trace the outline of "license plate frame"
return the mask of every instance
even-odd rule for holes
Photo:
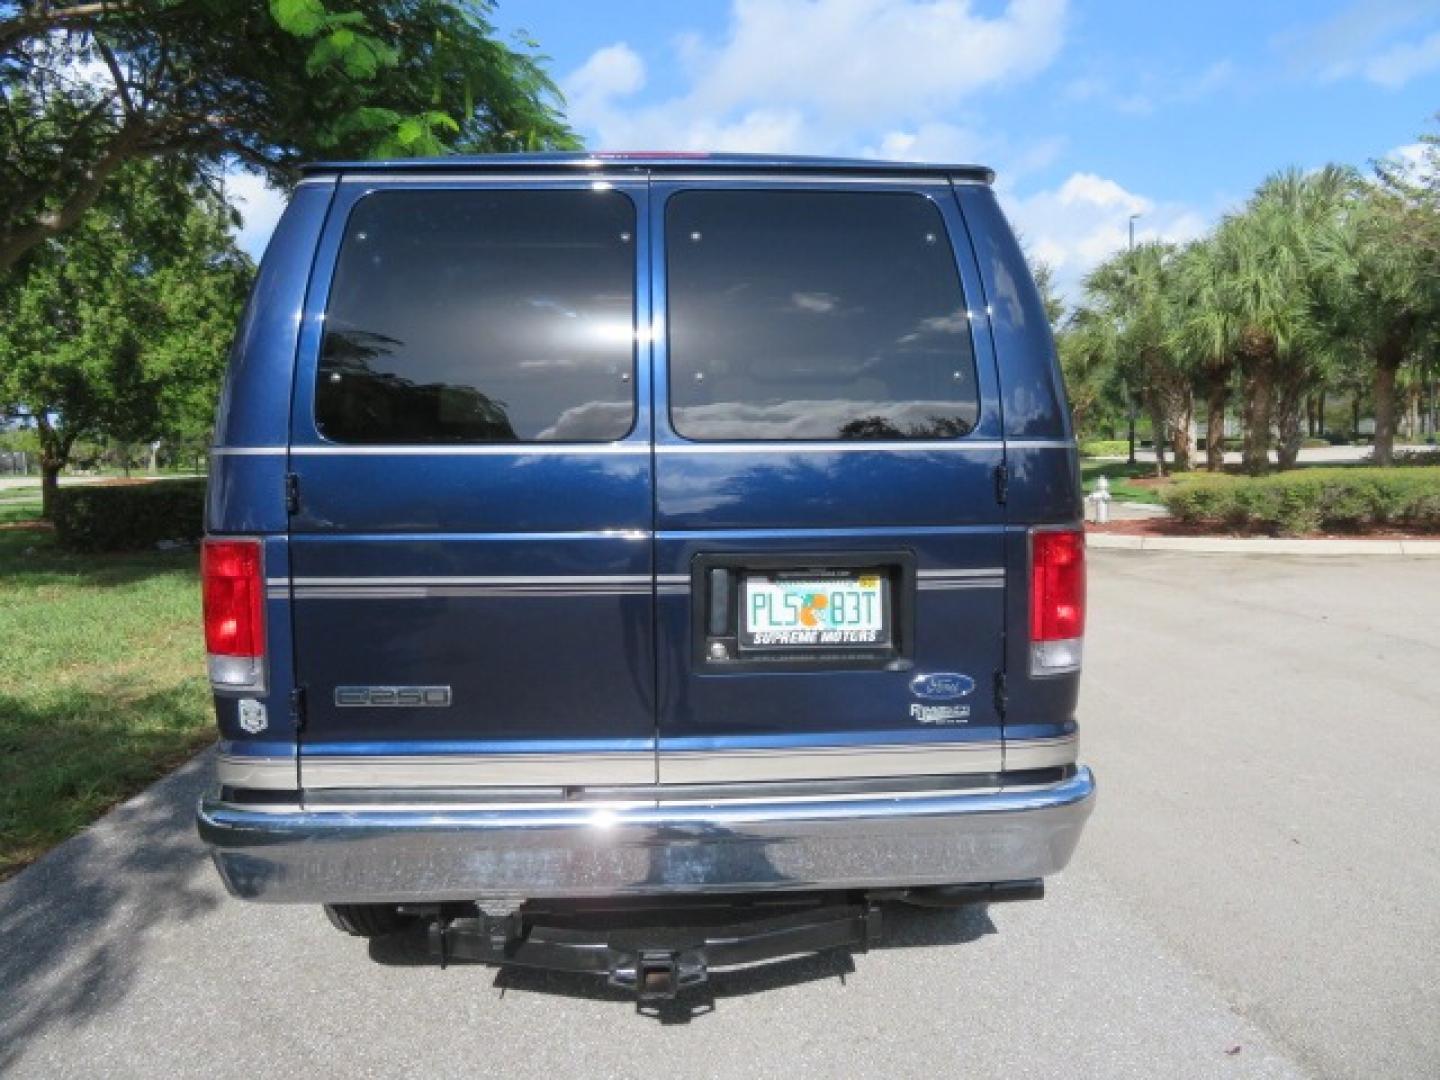
[[[760,652],[807,652],[820,655],[889,650],[894,636],[890,575],[877,566],[784,570],[745,570],[740,574],[736,635],[741,654]]]
[[[908,670],[914,666],[916,576],[914,551],[902,549],[845,549],[822,552],[798,547],[792,551],[716,550],[696,552],[689,558],[689,611],[691,630],[691,656],[696,669],[714,675],[770,672]],[[743,583],[747,573],[792,572],[800,575],[831,572],[880,574],[885,580],[887,642],[846,645],[842,647],[790,646],[741,642]]]

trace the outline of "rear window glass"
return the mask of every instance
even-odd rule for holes
[[[323,436],[344,443],[466,443],[613,440],[624,436],[634,424],[634,205],[620,192],[587,190],[538,191],[415,191],[372,194],[356,204],[346,226],[331,290],[316,389],[316,423]]]
[[[678,434],[695,440],[896,439],[957,437],[974,429],[979,409],[970,327],[958,272],[939,209],[927,198],[911,194],[741,191],[694,191],[673,196],[666,208],[671,421]]]

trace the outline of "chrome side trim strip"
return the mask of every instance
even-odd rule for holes
[[[301,785],[307,789],[336,788],[445,788],[500,786],[509,788],[535,786],[583,786],[655,783],[655,758],[651,750],[608,753],[528,753],[392,756],[330,756],[302,754],[300,760]]]
[[[623,586],[581,589],[573,588],[512,588],[434,585],[430,586],[366,588],[348,587],[320,587],[296,588],[289,594],[298,600],[400,600],[446,598],[574,598],[625,596],[650,596],[652,591],[649,585],[628,587]],[[276,598],[282,598],[287,594],[276,589]]]
[[[560,586],[577,587],[624,585],[650,585],[651,575],[534,575],[460,576],[399,576],[395,577],[373,576],[358,577],[296,576],[292,583],[298,587],[315,586],[354,586],[358,587],[448,585],[470,585],[530,587]]]
[[[1005,449],[1004,440],[979,440],[953,439],[949,440],[915,440],[907,442],[874,441],[866,440],[720,442],[690,443],[657,443],[653,449],[659,455],[708,454],[772,454],[868,452],[877,453],[994,451]]]
[[[221,754],[217,756],[216,763],[217,780],[223,786],[259,790],[286,790],[293,791],[298,788],[297,761],[296,757],[265,757]]]
[[[944,579],[985,578],[1004,575],[1005,571],[1003,567],[985,567],[966,569],[921,569],[917,571],[917,577],[921,579]]]
[[[540,183],[569,188],[583,188],[596,183],[628,184],[645,184],[649,178],[646,172],[610,173],[579,171],[586,168],[602,168],[609,163],[597,162],[594,166],[577,165],[574,173],[550,173],[514,174],[491,172],[476,172],[470,173],[443,171],[428,173],[418,171],[398,173],[370,172],[343,172],[339,175],[343,184],[381,183],[391,186],[462,183],[468,185],[480,184],[498,187]]]
[[[1053,767],[1073,764],[1078,760],[1079,734],[1072,734],[1060,737],[1023,740],[1005,740],[1004,766],[1007,771]]]
[[[662,784],[716,783],[954,774],[973,772],[1000,772],[1003,746],[999,741],[967,742],[798,748],[794,749],[757,749],[718,751],[678,751],[661,749],[659,753],[659,777]]]
[[[651,448],[648,442],[623,442],[619,443],[544,443],[422,446],[408,445],[304,445],[291,447],[290,452],[295,455],[306,456],[512,456],[518,457],[568,455],[576,456],[599,455],[649,455]]]
[[[614,575],[570,576],[549,576],[359,577],[296,577],[288,590],[297,599],[419,599],[441,597],[555,597],[572,598],[592,596],[651,595],[652,583],[650,575]],[[286,594],[284,589],[272,588],[271,593]]]
[[[948,175],[914,176],[766,173],[726,173],[722,172],[676,173],[657,171],[650,178],[657,183],[672,182],[718,184],[737,182],[760,184],[798,184],[831,186],[849,184],[887,185],[903,188],[918,186],[949,186],[951,180]]]
[[[1074,449],[1074,440],[1053,439],[970,440],[956,439],[891,442],[861,440],[841,441],[765,441],[734,443],[659,443],[652,446],[655,453],[665,455],[702,454],[777,454],[862,452],[881,453],[993,451],[1007,449]],[[210,453],[215,456],[278,456],[288,453],[303,456],[447,456],[641,455],[652,452],[649,443],[624,442],[616,443],[575,444],[549,443],[415,446],[411,445],[320,445],[253,447],[212,447]]]
[[[993,579],[954,581],[919,581],[917,586],[920,591],[950,591],[984,589],[1003,589],[1006,583],[1002,577]]]

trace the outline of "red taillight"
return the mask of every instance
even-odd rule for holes
[[[206,651],[212,656],[259,658],[265,653],[265,640],[263,614],[264,584],[260,541],[256,540],[207,540],[203,542],[201,562]]]
[[[1079,530],[1037,531],[1031,535],[1032,551],[1030,629],[1032,643],[1077,639],[1083,637],[1085,614],[1084,534]]]

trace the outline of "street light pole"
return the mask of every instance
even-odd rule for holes
[[[1136,465],[1136,413],[1135,402],[1129,391],[1128,380],[1122,380],[1122,391],[1126,399],[1128,418],[1128,455],[1127,464]],[[1133,252],[1135,237],[1135,220],[1142,215],[1133,212],[1128,219],[1128,250]]]

